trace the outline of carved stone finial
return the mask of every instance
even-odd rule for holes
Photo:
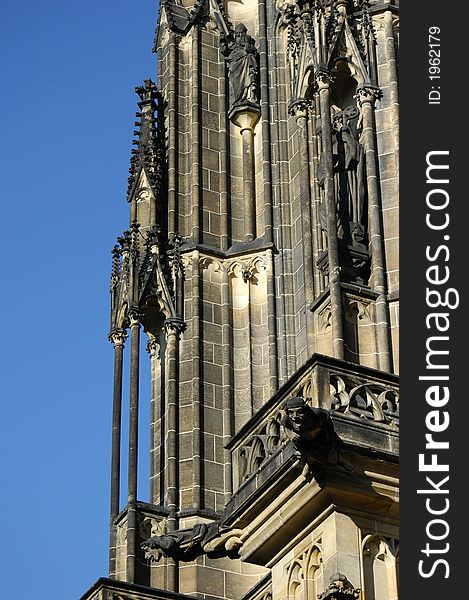
[[[113,248],[111,253],[112,253],[111,279],[110,286],[112,291],[114,287],[118,282],[122,264],[122,248],[116,244]]]
[[[135,125],[138,129],[134,131],[135,138],[132,143],[136,147],[132,151],[129,171],[127,200],[131,200],[140,169],[144,167],[154,194],[158,195],[162,175],[164,159],[163,137],[161,133],[161,128],[158,124],[158,108],[160,95],[152,79],[144,80],[144,85],[134,88],[140,99],[138,103],[140,111],[135,114],[139,120],[135,121]]]
[[[145,243],[147,248],[149,249],[152,254],[158,253],[159,248],[163,248],[162,230],[161,226],[157,224],[153,224],[149,229],[146,235],[146,239]]]
[[[142,102],[147,102],[153,100],[157,98],[157,88],[154,82],[150,79],[144,81],[144,86],[135,86],[135,91],[139,96]]]

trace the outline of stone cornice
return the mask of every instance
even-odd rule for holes
[[[193,243],[191,240],[186,240],[180,248],[181,255],[188,254],[196,250],[200,252],[201,256],[205,256],[217,259],[230,259],[269,250],[271,250],[275,253],[279,253],[273,242],[268,241],[263,238],[257,238],[250,242],[241,242],[233,244],[226,252],[216,247],[200,244]]]
[[[94,600],[98,598],[113,597],[124,594],[126,598],[133,600],[196,600],[193,597],[186,594],[181,594],[160,589],[150,588],[145,586],[107,578],[100,578],[95,583],[79,600]]]

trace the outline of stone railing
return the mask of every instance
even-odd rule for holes
[[[352,424],[366,424],[396,437],[399,425],[399,399],[398,376],[333,358],[314,354],[234,437],[228,446],[232,453],[234,483],[234,491],[240,487],[286,444],[287,440],[282,423],[284,402],[289,398],[299,396],[303,398],[312,406],[328,409],[333,417]]]

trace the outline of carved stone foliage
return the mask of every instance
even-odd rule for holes
[[[399,427],[399,395],[398,390],[377,382],[361,383],[352,378],[347,378],[342,375],[331,373],[330,379],[331,393],[331,411],[386,424],[395,427]]]
[[[145,553],[145,557],[154,562],[159,561],[162,556],[170,557],[177,560],[190,561],[203,554],[207,554],[211,557],[218,557],[227,556],[235,558],[242,543],[240,536],[243,530],[225,528],[218,522],[211,523],[198,523],[191,528],[172,531],[151,537],[141,544],[142,549]]]

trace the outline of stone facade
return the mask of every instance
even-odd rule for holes
[[[398,583],[398,432],[399,423],[398,364],[398,124],[397,57],[399,22],[397,0],[273,1],[162,0],[155,44],[158,60],[158,86],[149,81],[137,89],[140,101],[129,183],[130,225],[113,250],[110,339],[115,348],[111,517],[110,580],[103,580],[82,598],[155,598],[170,592],[201,599],[271,600],[349,597],[382,600],[396,600]],[[150,503],[137,501],[138,426],[138,412],[140,367],[151,370],[151,418]],[[130,347],[128,501],[119,499],[121,415],[124,343]],[[297,398],[299,421],[288,421],[288,399]],[[140,356],[141,330],[148,338],[148,357]]]

